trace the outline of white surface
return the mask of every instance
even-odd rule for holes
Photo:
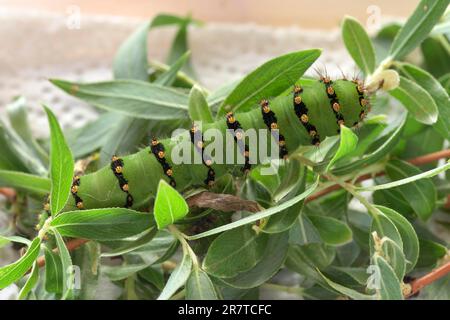
[[[51,78],[59,78],[84,82],[112,79],[111,67],[114,54],[122,42],[136,27],[142,21],[128,18],[91,16],[81,16],[81,29],[68,29],[65,15],[36,12],[25,12],[0,9],[0,38],[2,42],[2,48],[0,52],[0,115],[4,116],[5,105],[15,96],[21,94],[25,96],[29,102],[33,131],[40,136],[47,135],[47,126],[41,104],[45,103],[53,109],[64,127],[77,127],[96,117],[95,109],[69,96],[51,85],[46,79]],[[349,75],[354,75],[355,69],[342,44],[339,29],[325,32],[317,30],[303,30],[296,27],[286,28],[274,28],[252,25],[209,24],[202,27],[190,29],[189,43],[192,53],[193,65],[202,83],[209,89],[214,89],[228,81],[236,79],[271,58],[288,52],[313,48],[323,48],[323,53],[316,67],[321,68],[326,67],[330,75],[340,76],[339,68]],[[174,28],[159,28],[151,31],[149,39],[149,55],[151,59],[163,61],[169,49],[174,32]]]

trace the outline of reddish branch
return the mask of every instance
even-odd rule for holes
[[[188,198],[187,201],[190,207],[213,208],[224,211],[229,211],[231,205],[234,211],[245,210],[252,212],[259,211],[258,203],[241,199],[235,196],[215,194],[208,192],[203,192]],[[414,280],[411,284],[411,291],[410,296],[418,292],[425,286],[450,273],[450,262],[434,270],[421,278]],[[408,160],[409,163],[419,166],[445,158],[450,158],[450,149],[447,149]],[[305,201],[310,202],[327,194],[340,189],[340,185],[333,185],[308,197]],[[74,250],[88,241],[84,239],[74,239],[67,242],[66,245],[69,251]],[[355,182],[360,182],[374,178],[374,177],[383,176],[386,172],[379,172],[374,175],[370,174],[363,175],[357,178]],[[15,197],[14,189],[0,188],[0,194]],[[38,258],[38,264],[40,268],[45,265],[45,258],[42,256]],[[56,248],[54,251],[57,252]]]
[[[408,295],[408,296],[412,296],[418,292],[424,287],[441,278],[450,273],[450,261],[435,269],[426,275],[411,282],[411,291]]]
[[[78,248],[87,242],[89,241],[85,239],[74,239],[69,241],[66,244],[67,249],[70,251],[72,251]],[[44,256],[40,256],[37,260],[37,263],[39,267],[41,267],[45,266],[45,258]],[[60,252],[59,251],[56,247],[53,251],[56,253]]]
[[[10,188],[0,188],[0,195],[2,195],[8,199],[8,201],[13,202],[15,198],[16,194],[15,190]]]

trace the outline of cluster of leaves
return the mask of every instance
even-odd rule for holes
[[[326,139],[319,148],[305,147],[293,152],[289,161],[282,163],[276,175],[262,175],[258,167],[244,180],[234,181],[231,176],[224,176],[215,187],[217,194],[234,194],[257,203],[261,210],[255,213],[242,211],[240,219],[230,222],[230,214],[216,209],[190,209],[184,197],[162,180],[159,185],[155,202],[150,213],[120,208],[108,208],[61,213],[69,197],[75,159],[91,159],[87,170],[94,170],[108,162],[111,155],[135,152],[149,132],[158,136],[170,134],[174,128],[189,126],[192,120],[211,122],[228,111],[241,112],[254,108],[261,98],[280,95],[292,87],[291,79],[299,78],[320,55],[320,50],[309,50],[288,54],[269,61],[238,82],[231,83],[211,93],[195,81],[187,46],[188,25],[200,23],[189,18],[161,15],[137,29],[119,49],[114,61],[114,81],[82,84],[52,79],[56,86],[104,111],[97,120],[79,129],[63,133],[53,113],[46,107],[51,132],[49,141],[35,141],[29,130],[24,98],[20,98],[8,107],[9,123],[0,125],[0,186],[16,188],[17,196],[8,208],[16,221],[0,237],[0,247],[12,242],[27,248],[20,260],[0,268],[0,289],[17,282],[21,289],[20,298],[63,299],[87,299],[95,297],[99,286],[109,282],[115,289],[109,298],[137,299],[235,299],[258,298],[260,289],[286,291],[310,299],[348,297],[354,299],[404,299],[406,277],[416,277],[433,269],[448,255],[448,245],[433,227],[437,224],[447,233],[450,220],[444,206],[450,190],[449,164],[429,163],[421,168],[408,163],[408,159],[442,150],[448,145],[450,122],[450,74],[449,15],[443,15],[449,0],[423,0],[405,25],[388,25],[372,40],[358,21],[349,17],[343,21],[342,36],[349,53],[368,79],[400,74],[400,84],[385,95],[378,93],[373,113],[357,134],[343,126],[340,136]],[[147,60],[148,30],[174,24],[178,29],[166,64]],[[449,298],[448,275],[422,291],[421,296],[428,298]],[[302,275],[300,283],[294,287],[281,286],[271,280],[280,269]],[[191,236],[188,230],[213,216],[213,226]],[[70,252],[66,238],[82,238],[90,241]],[[360,185],[358,177],[373,173],[373,185]],[[313,197],[335,184],[342,188],[319,197]],[[413,54],[423,56],[424,63],[419,66],[410,62]],[[49,212],[42,212],[42,202],[49,193]],[[370,279],[368,270],[377,270]],[[99,150],[100,156],[90,156]]]

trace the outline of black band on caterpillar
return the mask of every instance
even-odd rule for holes
[[[202,162],[208,169],[207,178],[203,181],[206,185],[210,186],[214,183],[215,179],[215,172],[213,168],[211,167],[212,163],[212,161],[210,157],[204,154],[204,142],[202,133],[195,124],[191,127],[190,133],[191,141],[194,146],[194,147],[199,154],[200,154],[202,158]]]
[[[76,207],[81,210],[81,209],[85,209],[84,208],[83,200],[79,197],[78,192],[78,191],[80,184],[80,177],[77,175],[76,174],[73,178],[71,189],[71,193],[74,199]]]
[[[359,103],[362,108],[362,109],[359,115],[360,119],[360,121],[364,120],[365,117],[370,110],[369,100],[365,97],[365,90],[363,84],[359,81],[357,80],[352,81],[357,85],[355,86],[358,94],[359,99]],[[368,106],[367,111],[367,112],[363,109]]]
[[[335,91],[333,87],[333,82],[327,77],[323,77],[322,80],[326,87],[326,92],[329,99],[332,110],[336,118],[337,123],[339,127],[337,130],[338,133],[340,133],[340,126],[345,124],[343,115],[340,111],[340,104],[337,96]]]
[[[123,160],[113,155],[111,164],[111,168],[119,183],[119,185],[122,191],[126,193],[127,197],[126,200],[125,207],[128,208],[132,207],[133,203],[133,198],[129,191],[129,187],[128,182],[125,178],[123,174]]]
[[[308,109],[305,104],[302,100],[301,94],[304,89],[297,85],[294,88],[293,100],[295,112],[299,120],[308,132],[312,139],[311,142],[314,145],[318,145],[320,142],[320,137],[315,126],[310,123],[308,115]]]
[[[244,137],[243,130],[240,124],[235,118],[232,112],[228,112],[226,116],[226,121],[228,129],[233,130],[233,134],[235,142],[236,142],[241,149],[242,154],[244,155],[245,161],[244,165],[242,169],[243,172],[246,173],[250,171],[251,167],[249,155],[249,148],[247,144],[244,144],[243,148],[242,149],[240,143]]]
[[[277,119],[275,113],[271,110],[269,105],[269,101],[264,99],[260,103],[263,120],[269,130],[271,130],[271,133],[274,137],[278,143],[279,147],[279,157],[283,159],[287,157],[288,153],[284,136],[276,130],[278,127]]]
[[[176,182],[174,178],[173,177],[173,172],[172,168],[169,164],[165,158],[165,149],[162,143],[159,143],[154,137],[151,141],[151,151],[158,161],[162,167],[165,175],[169,178],[169,182],[171,186],[175,188],[176,186]]]

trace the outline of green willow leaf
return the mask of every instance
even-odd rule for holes
[[[262,233],[258,234],[251,226],[245,226],[225,232],[216,238],[209,247],[207,254],[203,262],[203,269],[209,274],[217,277],[224,278],[233,277],[240,273],[251,269],[260,261],[264,253],[268,239],[268,235]]]
[[[374,71],[375,67],[375,52],[371,41],[368,35],[361,24],[354,18],[346,16],[344,20],[342,27],[342,36],[346,47],[351,56],[358,66],[366,75],[370,74]]]
[[[386,260],[382,257],[376,254],[373,258],[373,263],[379,268],[380,274],[379,284],[380,286],[377,290],[376,288],[378,298],[381,300],[403,300],[403,296],[400,282],[395,273],[393,269]]]
[[[62,273],[62,281],[63,279],[62,288],[63,288],[62,293],[62,300],[69,299],[73,299],[74,281],[74,273],[72,260],[69,252],[66,246],[60,233],[56,229],[52,229],[55,237],[58,250],[61,261]]]
[[[322,284],[325,284],[318,270],[323,270],[330,266],[336,255],[336,251],[335,247],[320,243],[310,243],[310,244],[299,246],[297,245],[289,246],[288,256],[285,263],[288,268],[302,275],[310,278]]]
[[[62,80],[52,79],[52,83],[69,94],[79,98],[99,108],[120,113],[129,116],[136,118],[144,119],[165,120],[185,118],[187,114],[188,96],[176,90],[159,85],[133,80],[120,80],[83,84],[70,82]]]
[[[449,4],[449,0],[422,0],[412,15],[407,21],[395,38],[390,49],[389,55],[392,59],[399,60],[418,46],[428,35],[445,11]]]
[[[399,231],[395,224],[386,216],[381,213],[378,215],[373,217],[369,237],[369,242],[370,252],[372,256],[375,252],[375,243],[373,237],[375,231],[377,236],[380,239],[387,238],[393,241],[403,250],[403,241]]]
[[[260,261],[255,266],[249,270],[238,274],[237,276],[230,278],[224,278],[220,280],[227,284],[235,288],[247,289],[257,287],[268,281],[270,279],[277,273],[282,266],[287,256],[289,247],[288,242],[288,232],[284,232],[270,235],[265,249]]]
[[[145,22],[130,36],[127,39],[120,47],[114,59],[113,68],[114,75],[116,79],[133,79],[145,81],[148,80],[147,65],[147,37],[151,22]]]
[[[40,159],[43,164],[47,165],[49,160],[47,152],[38,144],[31,131],[31,128],[28,119],[28,114],[26,104],[26,100],[23,96],[19,96],[10,104],[6,107],[10,124],[11,126],[22,140],[26,143],[32,152]]]
[[[6,287],[20,279],[32,266],[34,262],[37,258],[39,253],[40,248],[41,240],[40,238],[35,238],[32,242],[25,254],[17,261],[9,265],[0,268],[0,290]]]
[[[296,82],[321,54],[321,50],[316,49],[308,50],[290,53],[271,60],[265,63],[246,76],[234,89],[227,97],[222,104],[218,114],[219,117],[229,111],[240,112],[248,110],[265,98],[279,95],[285,91]]]
[[[421,45],[421,49],[424,61],[424,65],[429,72],[435,77],[438,78],[450,73],[450,66],[448,62],[450,58],[450,51],[448,47],[448,41],[446,37],[442,35],[435,37],[429,37],[424,40]],[[450,28],[450,19],[447,24]]]
[[[39,277],[39,267],[37,263],[37,261],[35,261],[31,270],[29,277],[24,285],[20,291],[18,297],[21,300],[26,298],[30,292],[37,284]]]
[[[191,273],[186,283],[186,300],[217,300],[218,298],[214,285],[209,277],[205,272],[198,268],[194,268]]]
[[[0,144],[2,147],[2,152],[0,152],[0,169],[5,170],[9,170],[26,172],[30,172],[23,160],[20,156],[17,151],[14,147],[11,142],[10,134],[4,124],[0,120]]]
[[[312,243],[321,243],[322,241],[318,231],[314,226],[308,217],[302,212],[298,217],[296,221],[289,231],[289,243],[297,245],[304,245]]]
[[[182,260],[177,266],[171,274],[163,290],[157,300],[167,300],[181,287],[185,284],[189,277],[191,273],[192,267],[192,260],[189,254],[184,253]]]
[[[49,193],[51,188],[51,183],[49,179],[34,175],[21,172],[14,171],[0,170],[0,186],[6,187],[10,187],[43,196]]]
[[[49,292],[58,294],[63,292],[63,272],[61,259],[59,255],[54,252],[46,246],[44,247],[45,263],[45,290]]]
[[[186,216],[189,211],[189,208],[184,198],[172,187],[168,183],[163,180],[160,180],[157,191],[156,196],[154,207],[154,214],[158,229],[162,229],[165,227]]]
[[[165,283],[165,281],[163,271],[156,267],[148,267],[138,272],[139,276],[143,278],[148,282],[152,284],[157,288],[162,291],[164,287]]]
[[[328,278],[318,271],[327,284],[333,289],[340,293],[345,295],[354,300],[374,300],[376,296],[366,295],[368,294],[363,294],[353,289],[346,287],[335,282],[334,282]]]
[[[106,112],[99,115],[98,118],[75,130],[68,130],[65,132],[68,143],[74,155],[75,159],[81,158],[88,155],[101,148],[106,143],[108,136],[114,129],[117,125],[116,121],[118,116],[116,113],[110,112]]]
[[[423,88],[414,82],[402,76],[400,78],[400,85],[396,88],[388,92],[401,103],[414,117],[419,122],[430,125],[436,123],[438,116],[438,109],[435,102],[430,94]]]
[[[282,203],[305,191],[306,179],[306,170],[304,166],[300,166],[299,162],[293,159],[289,164],[288,172],[286,172],[286,179],[283,179],[275,192],[274,200],[280,203]],[[300,201],[275,215],[272,215],[264,226],[260,231],[267,233],[278,233],[283,232],[291,228],[295,223],[303,208],[304,201]],[[281,197],[280,201],[276,199]]]
[[[416,264],[419,256],[419,241],[416,233],[413,227],[407,219],[400,214],[390,208],[385,207],[381,206],[374,206],[377,208],[396,226],[399,233],[402,239],[403,245],[403,251],[405,255],[406,261],[406,271],[408,272],[412,270]]]
[[[393,130],[388,132],[387,133],[387,138],[384,143],[375,150],[365,155],[361,158],[357,160],[348,162],[344,164],[338,166],[332,169],[332,173],[336,175],[343,175],[355,172],[355,170],[366,167],[370,165],[375,163],[384,157],[392,150],[395,148],[402,137],[402,133],[404,129],[406,122],[407,117],[404,116],[393,123]]]
[[[404,254],[402,250],[395,242],[390,239],[385,238],[382,242],[381,247],[381,251],[384,258],[393,269],[398,279],[402,279],[405,275],[406,267],[406,259]]]
[[[190,57],[190,53],[191,52],[187,51],[178,59],[170,66],[169,70],[168,70],[159,76],[153,83],[165,86],[171,86],[174,82],[175,81],[179,71],[186,63],[189,59]]]
[[[19,135],[16,131],[0,119],[0,144],[2,147],[2,151],[0,154],[0,169],[20,171],[36,174],[40,176],[43,176],[48,174],[47,170],[43,163],[36,154],[36,153]]]
[[[164,26],[182,23],[183,19],[177,16],[165,15],[157,15],[151,22],[147,22],[143,24],[121,45],[114,59],[114,63],[113,70],[115,79],[131,79],[145,81],[149,81],[148,68],[148,60],[147,43],[148,33],[151,28]],[[110,122],[113,126],[109,128],[100,146],[102,150],[100,162],[103,165],[110,161],[110,157],[115,154],[124,154],[136,151],[136,146],[144,137],[148,130],[149,120],[124,116],[119,116],[113,113],[114,119]],[[181,60],[161,75],[158,84],[167,86],[171,85],[177,75],[177,70],[185,63]]]
[[[158,61],[150,60],[149,63],[149,68],[150,66],[149,72],[150,80],[156,79],[164,73],[170,70],[171,67],[165,64]],[[184,88],[188,89],[195,85],[200,85],[195,80],[191,78],[185,73],[179,70],[176,75],[175,81],[174,81],[172,86],[177,87]]]
[[[47,115],[50,128],[50,138],[51,142],[50,153],[50,176],[51,184],[50,203],[51,213],[54,217],[63,209],[70,195],[70,191],[72,183],[74,168],[74,161],[71,151],[66,142],[62,131],[56,118],[50,109],[44,106]]]
[[[434,177],[440,173],[446,171],[450,168],[450,162],[444,165],[428,171],[413,175],[403,179],[394,181],[389,183],[367,187],[361,187],[357,190],[364,191],[373,191],[393,188],[414,182],[422,179]],[[395,165],[391,163],[391,169]],[[387,166],[390,166],[389,162]]]
[[[94,209],[79,211],[64,212],[52,220],[50,224],[53,228],[57,229],[60,234],[64,236],[94,240],[118,240],[139,234],[151,228],[153,224],[151,214],[139,212],[130,209],[122,208],[103,208],[101,209]]]
[[[2,247],[6,244],[12,242],[23,244],[27,246],[28,248],[31,244],[33,242],[29,240],[29,239],[18,236],[6,236],[0,235],[0,248]]]
[[[320,236],[324,243],[331,245],[342,245],[351,241],[352,239],[352,232],[348,225],[343,222],[331,217],[322,216],[314,215],[310,215],[309,218],[312,223],[318,232]]]
[[[430,94],[434,100],[438,108],[439,114],[437,122],[432,126],[446,139],[450,139],[450,97],[442,85],[430,74],[424,70],[413,65],[404,63],[405,64],[400,64],[400,69],[401,73],[418,84]]]
[[[309,186],[304,192],[285,202],[279,205],[259,212],[246,217],[234,222],[221,226],[199,234],[192,236],[185,237],[189,240],[194,240],[209,236],[229,230],[231,230],[271,216],[280,212],[296,204],[304,199],[314,192],[317,187],[319,181],[317,178],[314,183]]]
[[[348,154],[352,152],[356,149],[358,141],[358,137],[352,131],[352,130],[342,125],[341,124],[340,141],[338,149],[331,160],[330,161],[326,168],[326,172],[327,171],[332,167],[334,163]]]
[[[192,121],[201,121],[205,123],[210,123],[214,122],[212,114],[207,102],[203,94],[201,89],[195,84],[190,91],[189,100],[189,116]]]
[[[111,114],[115,116],[115,118],[112,122],[113,126],[106,134],[105,138],[102,138],[100,158],[100,165],[104,166],[110,163],[112,156],[118,154],[125,154],[139,151],[139,142],[142,141],[147,133],[149,126],[149,120],[134,118],[126,116],[117,116],[117,114],[113,112],[109,112],[105,114]]]
[[[417,262],[417,268],[427,267],[427,268],[436,266],[437,262],[441,259],[447,254],[448,250],[445,246],[436,242],[430,240],[419,238],[419,242],[420,250],[419,258]]]
[[[167,60],[167,64],[171,65],[175,63],[180,57],[188,51],[188,41],[187,37],[188,33],[188,26],[194,21],[190,17],[186,17],[179,23],[179,27],[172,44]],[[187,60],[182,69],[185,73],[191,76],[196,75],[189,60]]]
[[[424,177],[432,175],[429,172],[423,176],[421,176],[421,171],[417,168],[407,163],[400,160],[390,160],[386,166],[386,173],[391,180],[396,180],[394,183],[402,180],[408,182],[407,184],[402,183],[397,187],[407,202],[409,202],[415,213],[424,221],[430,217],[435,207],[437,196],[437,191],[431,179]],[[424,178],[419,180],[413,178],[418,176]],[[450,163],[445,166],[450,168]]]
[[[122,245],[110,252],[106,252],[101,254],[102,257],[111,257],[120,256],[124,254],[135,250],[140,248],[150,242],[155,236],[157,232],[157,229],[153,227],[145,231],[141,234]]]

